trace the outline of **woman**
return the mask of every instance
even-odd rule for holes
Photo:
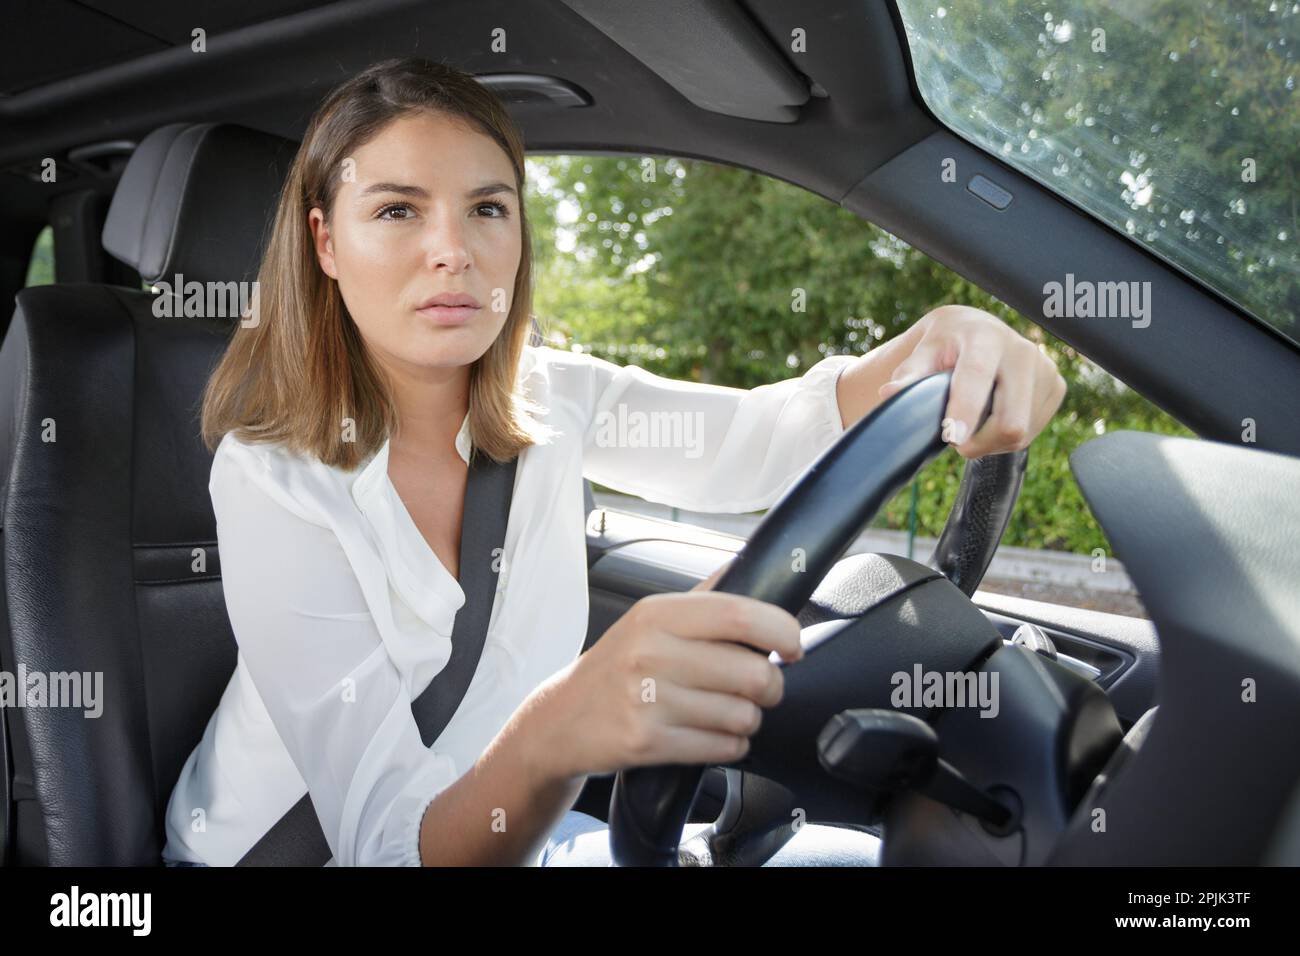
[[[1059,406],[1064,387],[1050,360],[989,315],[960,307],[937,309],[900,337],[863,357],[830,356],[799,377],[748,391],[674,381],[584,355],[529,346],[531,281],[522,141],[501,103],[467,74],[410,57],[375,65],[331,93],[310,123],[283,190],[259,276],[259,311],[240,326],[208,385],[203,411],[227,607],[239,648],[236,672],[170,797],[164,858],[172,864],[233,865],[307,791],[337,865],[608,863],[608,840],[598,820],[568,810],[587,776],[637,765],[734,762],[783,687],[780,668],[732,641],[795,661],[801,655],[797,620],[771,604],[707,589],[643,598],[584,655],[587,603],[581,477],[662,502],[705,511],[740,512],[766,507],[850,425],[907,382],[941,368],[955,368],[949,413],[955,423],[975,420],[996,380],[994,416],[972,437],[952,428],[959,452],[968,457],[1025,446]],[[497,592],[481,661],[461,706],[431,748],[420,740],[410,704],[447,662],[455,613],[464,603],[458,564],[464,492],[472,453],[518,464]],[[693,417],[697,441],[676,449],[610,438],[604,426],[628,411]],[[846,831],[808,826],[786,845],[794,849]]]

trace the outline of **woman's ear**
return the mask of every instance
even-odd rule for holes
[[[321,269],[330,277],[337,280],[338,276],[334,256],[333,247],[328,224],[325,219],[323,211],[317,206],[310,210],[308,217],[315,250]]]

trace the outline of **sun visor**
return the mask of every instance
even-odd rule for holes
[[[652,3],[599,0],[563,0],[572,9],[631,54],[697,107],[732,117],[787,124],[798,120],[798,108],[810,98],[809,84],[786,60],[779,50],[738,4],[725,0],[662,0]]]

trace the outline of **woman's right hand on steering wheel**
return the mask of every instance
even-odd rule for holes
[[[797,618],[777,606],[755,599],[710,590],[729,565],[724,565],[689,592],[650,595],[636,602],[589,650],[534,691],[545,728],[538,727],[556,778],[570,780],[634,766],[673,764],[726,764],[742,758],[761,722],[762,710],[780,702],[785,684],[780,668],[767,656],[774,651],[788,663],[803,657]]]

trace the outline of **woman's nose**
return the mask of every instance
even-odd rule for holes
[[[426,264],[431,269],[445,268],[454,274],[459,274],[470,266],[471,258],[463,225],[453,216],[444,216],[431,225],[426,240]]]

